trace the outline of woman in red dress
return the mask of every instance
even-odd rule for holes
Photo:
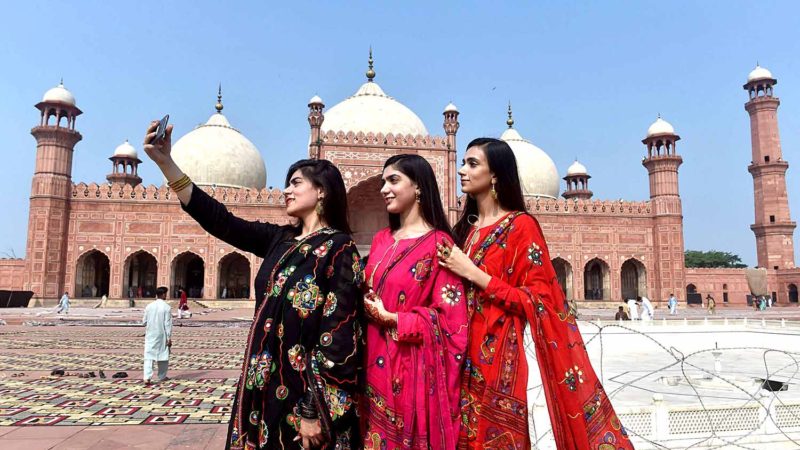
[[[528,372],[523,343],[523,334],[526,323],[530,324],[555,443],[559,450],[587,449],[612,450],[633,448],[607,396],[592,367],[574,316],[558,284],[541,229],[536,219],[526,213],[514,155],[507,143],[496,139],[479,138],[469,144],[460,173],[463,192],[468,196],[462,216],[455,228],[456,243],[462,248],[439,245],[439,262],[467,281],[467,299],[471,317],[467,361],[462,382],[462,427],[458,449],[531,449],[526,395]]]

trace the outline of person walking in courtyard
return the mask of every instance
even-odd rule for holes
[[[628,299],[627,302],[628,307],[629,311],[629,315],[631,320],[639,320],[639,313],[637,304],[635,299]]]
[[[144,140],[144,150],[160,169],[186,212],[211,235],[239,249],[263,258],[253,283],[256,295],[255,311],[247,341],[242,368],[233,402],[226,443],[228,449],[311,449],[358,448],[362,443],[357,409],[361,362],[361,318],[364,277],[359,255],[348,224],[346,189],[340,172],[330,161],[311,159],[295,162],[286,173],[284,193],[286,213],[296,223],[281,225],[236,217],[220,202],[192,183],[177,165],[171,155],[172,126],[167,127],[165,138],[156,141],[157,120],[150,124]]]
[[[192,314],[189,311],[188,300],[186,292],[182,289],[179,290],[180,297],[178,309],[178,318],[184,318],[184,312],[190,319]]]
[[[165,300],[168,291],[167,287],[159,287],[156,291],[157,299],[145,307],[142,323],[146,328],[145,337],[144,356],[143,379],[146,384],[152,384],[153,364],[156,363],[158,367],[157,378],[158,382],[166,380],[171,346],[172,319],[171,308]]]
[[[65,291],[61,298],[60,298],[57,310],[57,315],[64,311],[64,314],[68,314],[70,307],[70,301],[68,293],[68,291]]]
[[[716,314],[715,313],[716,302],[714,298],[711,294],[708,294],[706,298],[706,303],[708,314],[712,315]]]
[[[644,296],[637,296],[636,302],[637,306],[641,304],[642,308],[641,317],[641,321],[648,322],[654,319],[654,308],[652,304],[648,298]]]
[[[467,346],[468,332],[467,302],[461,279],[438,263],[436,244],[442,242],[453,245],[450,228],[442,206],[434,172],[429,163],[419,155],[397,155],[388,159],[384,164],[382,195],[385,200],[390,226],[376,233],[372,241],[370,258],[365,271],[369,291],[365,300],[368,322],[366,334],[366,395],[363,402],[367,427],[364,448],[454,450],[458,439],[460,426],[459,413],[459,391],[462,367]]]
[[[670,315],[677,315],[677,310],[678,302],[676,298],[673,293],[670,293],[670,294],[668,302],[668,307],[670,311]]]
[[[536,219],[527,213],[514,153],[506,142],[490,138],[478,138],[468,145],[460,175],[462,190],[467,196],[463,212],[455,228],[456,243],[462,247],[440,245],[438,256],[442,265],[467,280],[467,303],[471,314],[468,356],[462,379],[462,427],[457,449],[525,449],[547,447],[567,450],[605,448],[628,449],[632,446],[592,366],[579,330],[558,281],[542,231]],[[535,396],[544,393],[549,413],[550,424],[535,419],[529,429],[528,385],[542,387],[529,392]],[[535,361],[529,365],[523,338],[528,323],[535,350]],[[553,442],[545,444],[543,436],[550,427]]]
[[[629,316],[628,315],[625,311],[623,306],[619,306],[617,313],[615,315],[615,320],[620,321],[626,321],[630,320]]]

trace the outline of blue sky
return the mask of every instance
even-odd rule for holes
[[[226,116],[260,149],[267,164],[268,185],[279,185],[289,164],[307,154],[307,100],[316,93],[330,107],[354,93],[364,79],[368,46],[375,47],[376,80],[387,93],[417,112],[431,133],[442,135],[442,108],[452,100],[461,110],[459,144],[481,135],[498,136],[504,129],[506,103],[511,99],[518,131],[552,156],[562,174],[576,156],[590,171],[595,198],[641,200],[649,197],[647,173],[640,163],[645,150],[640,140],[658,113],[673,124],[682,138],[677,147],[684,160],[680,173],[687,249],[717,249],[739,253],[747,264],[755,264],[752,179],[746,168],[751,159],[748,115],[742,107],[748,96],[741,86],[757,60],[779,79],[775,92],[782,100],[779,117],[784,159],[790,162],[787,182],[794,219],[800,214],[800,138],[800,38],[800,3],[788,1],[627,2],[273,2],[172,1],[168,2],[14,2],[4,7],[4,25],[0,30],[0,105],[3,164],[0,168],[0,201],[5,212],[0,225],[0,252],[24,256],[30,183],[36,144],[29,132],[39,118],[33,106],[62,77],[83,111],[76,124],[83,137],[74,154],[73,181],[102,182],[112,166],[107,158],[126,137],[140,150],[142,131],[149,120],[168,112],[180,136],[212,115],[217,84],[222,81]],[[155,166],[147,160],[139,169],[146,184],[162,182]]]

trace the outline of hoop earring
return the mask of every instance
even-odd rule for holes
[[[491,197],[495,200],[499,199],[498,198],[497,192],[495,188],[496,181],[495,183],[494,179],[492,182],[492,186],[490,192]]]

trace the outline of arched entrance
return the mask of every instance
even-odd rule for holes
[[[72,294],[74,298],[84,298],[99,297],[103,295],[108,295],[109,290],[110,272],[110,264],[109,259],[105,254],[98,250],[92,250],[82,255],[77,261],[76,268],[75,288]]]
[[[552,260],[552,263],[556,273],[558,282],[566,299],[573,299],[572,285],[573,281],[572,278],[572,268],[570,263],[561,257],[558,257]]]
[[[179,289],[184,289],[190,298],[202,298],[204,285],[204,262],[202,258],[193,252],[184,252],[176,257],[173,261],[171,275],[171,290],[175,296]]]
[[[123,278],[123,296],[141,298],[150,298],[155,297],[155,293],[157,276],[157,260],[153,255],[141,249],[127,258],[124,265]]]
[[[218,291],[216,295],[220,298],[235,299],[240,298],[244,299],[249,298],[250,268],[250,264],[246,257],[239,253],[234,252],[227,255],[220,260],[218,270],[219,276],[217,286]]]
[[[794,303],[798,303],[798,288],[796,284],[793,283],[788,285],[788,294],[789,302]]]
[[[690,284],[687,285],[686,290],[687,295],[690,294],[695,294],[697,293],[697,289],[695,285],[690,283]]]
[[[646,270],[643,264],[637,260],[632,258],[625,261],[621,267],[621,288],[623,300],[634,299],[638,296],[646,296],[647,289],[646,280]]]
[[[598,258],[594,258],[585,264],[584,273],[584,295],[586,300],[605,300],[610,298],[610,286],[609,267],[606,262]]]
[[[385,203],[380,193],[382,182],[381,175],[376,175],[361,182],[351,188],[347,194],[348,202],[348,218],[352,231],[352,235],[362,256],[367,255],[374,235],[379,230],[388,226],[388,216],[385,209]]]
[[[723,284],[723,303],[728,303],[729,301],[728,285],[727,284]]]

